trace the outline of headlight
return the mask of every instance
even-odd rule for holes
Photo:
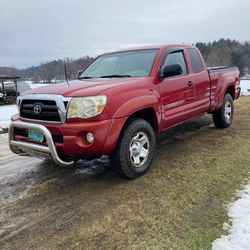
[[[88,118],[93,117],[101,113],[104,109],[107,100],[107,96],[92,96],[88,97],[76,97],[72,98],[68,107],[67,114],[67,118]]]

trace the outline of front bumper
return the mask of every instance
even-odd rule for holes
[[[73,160],[68,162],[63,160],[58,156],[57,151],[50,132],[47,128],[42,125],[38,124],[34,124],[23,122],[12,122],[9,129],[9,145],[12,152],[21,155],[26,155],[24,154],[45,158],[49,158],[53,160],[57,164],[63,166],[69,166],[73,164]],[[15,127],[25,129],[33,129],[37,130],[42,133],[45,137],[46,138],[47,146],[39,145],[34,143],[19,141],[14,140],[14,129]]]
[[[50,158],[57,164],[63,166],[68,166],[73,164],[75,160],[83,158],[90,158],[109,153],[112,148],[107,142],[111,140],[107,139],[109,133],[113,134],[113,130],[111,129],[114,125],[117,131],[117,121],[122,127],[122,123],[115,119],[91,122],[58,124],[44,123],[40,124],[35,122],[29,123],[31,122],[22,121],[18,116],[13,118],[9,130],[9,145],[12,152],[21,155],[30,155],[42,158]],[[40,132],[44,135],[45,139],[43,143],[34,142],[29,140],[27,136],[27,132],[29,129],[36,130]],[[93,144],[89,144],[86,140],[86,132],[90,132],[95,135],[95,140]],[[56,140],[56,137],[60,137],[62,140]],[[114,138],[111,135],[110,138]]]

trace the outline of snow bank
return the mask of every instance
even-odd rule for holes
[[[241,95],[244,96],[249,96],[250,94],[250,80],[241,80],[241,84],[240,82],[241,88]]]
[[[240,198],[236,201],[230,205],[228,214],[230,218],[230,221],[232,225],[231,228],[227,223],[223,224],[225,229],[229,228],[229,235],[223,235],[218,239],[213,242],[212,247],[213,250],[246,250],[250,249],[250,181],[246,188],[238,194]]]
[[[0,130],[1,132],[2,128],[8,128],[11,120],[11,116],[19,112],[18,111],[18,110],[16,105],[3,105],[5,106],[0,106]]]
[[[29,83],[28,85],[30,89],[33,89],[46,86],[50,84],[41,84],[33,83]]]

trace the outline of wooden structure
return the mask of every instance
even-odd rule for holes
[[[5,93],[5,89],[4,82],[8,80],[12,80],[14,82],[15,86],[16,97],[18,95],[17,92],[17,79],[21,78],[17,76],[1,75],[0,76],[0,81],[2,85],[2,92]]]

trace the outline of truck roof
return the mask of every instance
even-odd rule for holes
[[[111,51],[102,54],[107,54],[123,52],[139,50],[155,49],[159,49],[164,50],[172,47],[175,48],[175,47],[182,48],[193,48],[196,46],[192,45],[178,44],[167,44],[163,45],[147,45],[143,46],[133,47],[122,49]]]

